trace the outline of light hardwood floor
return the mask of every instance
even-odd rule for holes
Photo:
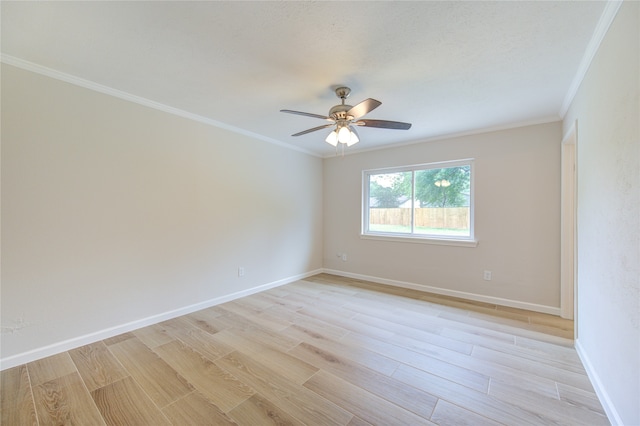
[[[444,297],[323,274],[3,371],[1,377],[1,425],[208,425],[212,424],[265,425],[412,425],[431,424],[454,425],[592,425],[609,424],[571,342],[573,322],[542,314]]]

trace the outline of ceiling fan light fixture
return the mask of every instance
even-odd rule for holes
[[[338,142],[345,144],[347,144],[350,142],[352,133],[348,127],[346,126],[341,126],[337,131],[337,136]]]
[[[359,138],[357,134],[351,129],[349,129],[350,137],[349,141],[347,142],[347,146],[349,147],[359,142]]]
[[[326,142],[335,147],[338,143],[338,135],[336,130],[332,131],[331,131],[325,140]]]

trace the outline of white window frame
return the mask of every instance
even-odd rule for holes
[[[475,177],[474,166],[474,159],[464,159],[460,160],[447,161],[386,168],[363,170],[362,175],[362,207],[361,238],[365,239],[432,244],[461,246],[468,247],[476,247],[478,243],[475,237],[474,193],[475,189],[474,181]],[[414,218],[414,206],[415,198],[413,194],[415,190],[415,172],[420,170],[458,167],[461,166],[470,166],[470,207],[470,225],[469,236],[450,236],[426,234],[413,234]],[[369,201],[370,175],[404,172],[412,172],[412,184],[411,233],[400,233],[369,231]]]

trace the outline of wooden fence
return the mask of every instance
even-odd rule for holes
[[[457,229],[469,229],[470,219],[470,211],[469,207],[460,207],[456,208],[415,208],[415,227]],[[369,215],[370,224],[410,226],[411,212],[411,208],[371,208]]]

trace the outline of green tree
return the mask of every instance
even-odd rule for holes
[[[390,173],[370,176],[370,198],[376,200],[375,205],[378,208],[397,208],[404,202],[411,198],[411,172],[400,172],[398,173]]]
[[[415,177],[416,182],[415,197],[419,202],[421,207],[464,207],[469,206],[470,174],[470,167],[468,166],[421,170],[416,172]]]

